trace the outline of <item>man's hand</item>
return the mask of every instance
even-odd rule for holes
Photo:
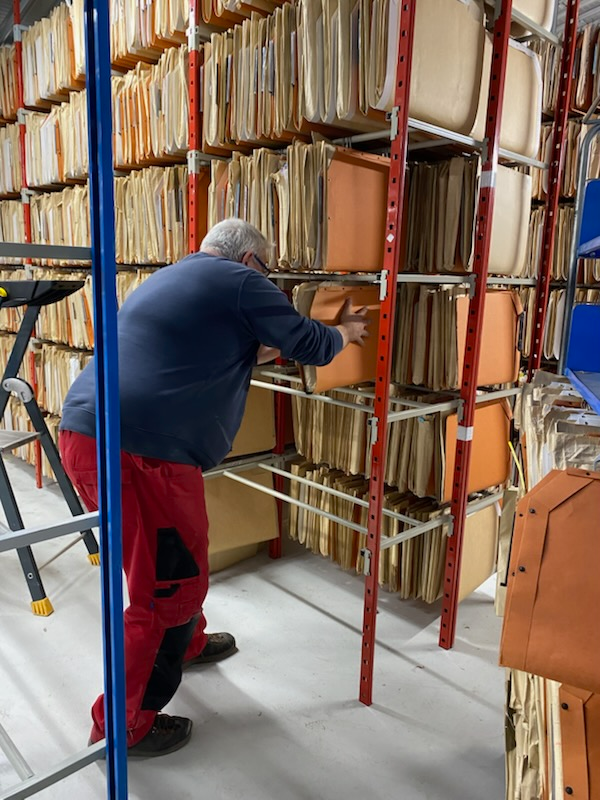
[[[340,324],[336,326],[338,331],[342,334],[344,348],[350,343],[354,342],[362,346],[364,345],[364,339],[369,336],[368,328],[370,321],[367,317],[367,307],[363,307],[354,312],[351,310],[351,299],[347,299],[341,313],[341,320]]]

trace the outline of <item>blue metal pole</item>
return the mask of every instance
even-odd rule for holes
[[[127,761],[122,579],[120,440],[115,241],[111,101],[111,74],[108,1],[104,0],[85,0],[85,15],[89,165],[89,189],[92,243],[92,266],[94,306],[96,392],[96,421],[101,563],[105,690],[105,715],[107,774],[107,797],[111,800],[127,800]]]

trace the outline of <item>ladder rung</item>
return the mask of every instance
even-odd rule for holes
[[[23,445],[40,438],[40,434],[37,432],[14,431],[0,430],[0,452],[4,452],[11,451]]]
[[[13,531],[0,537],[0,552],[21,548],[61,536],[84,531],[99,525],[99,512],[91,512],[67,519],[50,525]]]

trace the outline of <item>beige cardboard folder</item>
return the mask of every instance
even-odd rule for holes
[[[275,446],[274,393],[269,390],[251,386],[248,393],[245,411],[241,426],[232,445],[228,458],[264,452],[272,450]]]
[[[375,380],[380,301],[378,288],[369,286],[351,287],[326,284],[302,284],[294,290],[294,303],[297,309],[311,318],[329,325],[337,325],[346,299],[350,299],[354,310],[364,306],[368,308],[367,315],[370,320],[369,335],[362,346],[355,343],[350,344],[327,365],[318,367],[310,366],[301,368],[306,390],[311,393],[318,393],[330,389]]]
[[[209,525],[209,553],[213,554],[273,539],[278,536],[277,512],[275,499],[267,494],[223,476],[205,479],[205,494]],[[243,477],[269,488],[273,488],[272,474],[256,468],[240,473]]]
[[[500,142],[501,147],[530,158],[535,158],[538,152],[540,135],[542,104],[542,76],[538,55],[531,50],[511,40],[508,50]],[[492,55],[492,39],[489,33],[486,37],[485,53],[478,112],[476,121],[471,134],[477,139],[482,140],[485,135],[485,122],[487,111],[489,80]]]
[[[409,112],[412,117],[463,133],[468,133],[475,122],[483,64],[484,32],[481,9],[476,2],[453,0],[418,0],[416,12]],[[372,8],[369,83],[369,99],[371,107],[388,112],[393,107],[400,21],[400,0],[375,0]]]

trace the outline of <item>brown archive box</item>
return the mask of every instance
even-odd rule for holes
[[[243,456],[272,450],[275,446],[274,394],[271,390],[251,386],[248,393],[245,411],[240,428],[235,438],[228,458]]]
[[[209,559],[211,571],[224,568],[237,561],[256,554],[256,544],[277,538],[278,528],[276,502],[274,498],[254,488],[245,485],[224,476],[205,479],[205,494],[209,525]],[[253,468],[239,474],[247,479],[272,489],[273,485],[272,475],[264,470]]]
[[[523,309],[519,296],[516,291],[487,291],[486,297],[477,385],[482,386],[513,382],[518,378],[520,363],[520,353],[519,338]],[[460,381],[462,374],[466,342],[468,321],[469,298],[465,295],[457,299],[457,332],[458,376]]]
[[[316,393],[339,387],[375,380],[380,303],[378,286],[335,286],[328,284],[304,284],[300,285],[294,289],[294,305],[300,313],[329,325],[339,324],[340,315],[346,299],[351,299],[353,311],[365,306],[368,308],[367,315],[370,320],[369,335],[362,346],[352,342],[326,366],[301,366],[301,372],[307,393]]]
[[[600,473],[581,470],[553,470],[518,503],[509,568],[506,605],[499,661],[504,666],[529,672],[600,694],[600,582],[597,577],[600,560],[600,537],[597,532],[600,507]]]
[[[600,695],[563,684],[559,690],[563,777],[563,785],[572,789],[571,795],[579,800],[600,800]]]

